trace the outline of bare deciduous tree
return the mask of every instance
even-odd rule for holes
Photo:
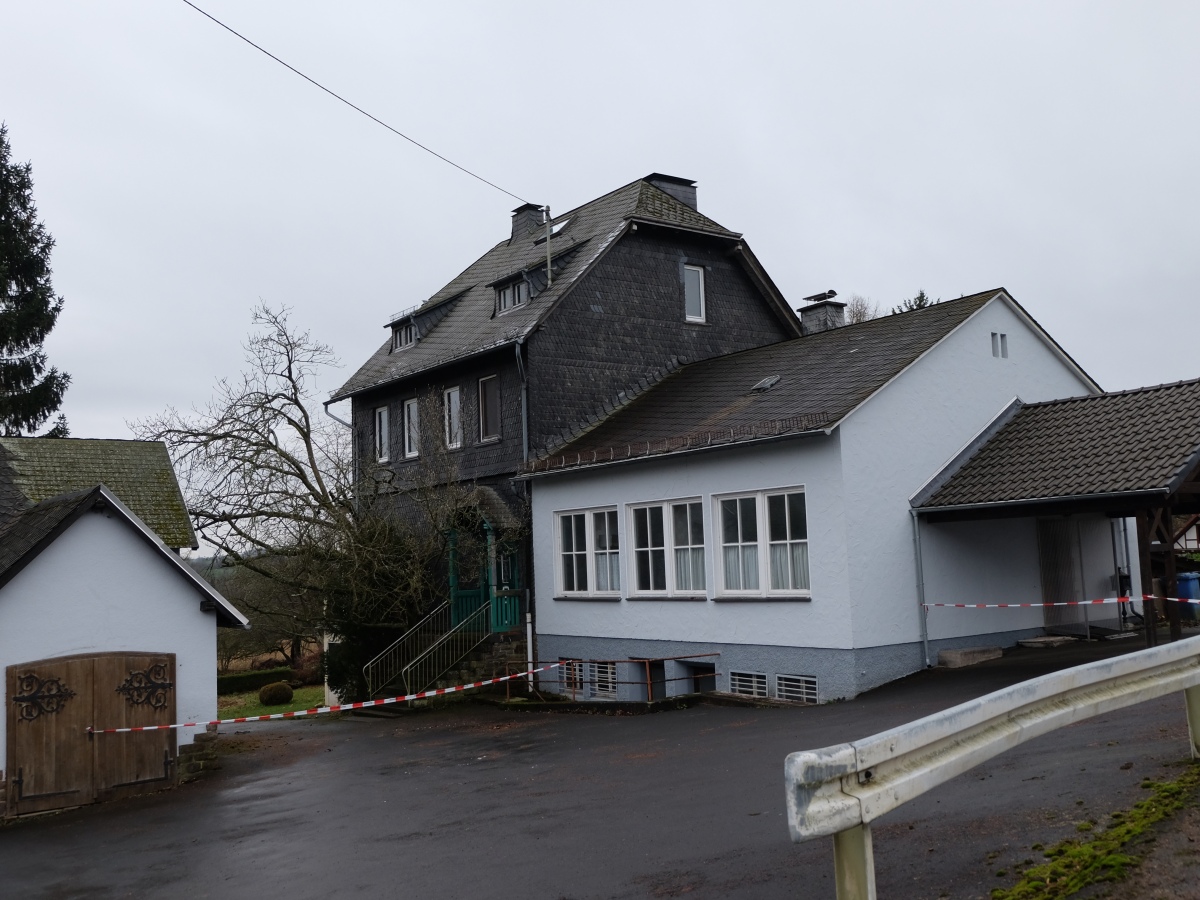
[[[879,303],[873,303],[870,299],[858,294],[854,294],[850,298],[845,311],[847,324],[856,324],[874,319],[879,316]]]

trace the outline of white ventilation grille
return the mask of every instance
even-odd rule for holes
[[[599,699],[617,700],[616,665],[614,661],[604,663],[590,663],[590,676],[593,696]]]
[[[560,657],[560,682],[564,689],[574,695],[582,691],[583,687],[583,662]]]
[[[817,678],[812,676],[784,675],[777,675],[777,699],[797,702],[814,704],[818,702],[818,687]]]
[[[768,697],[766,674],[758,673],[730,672],[730,689],[732,693],[758,697]]]

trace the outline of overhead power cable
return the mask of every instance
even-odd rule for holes
[[[523,203],[529,203],[525,199],[503,188],[437,152],[388,124],[340,95],[294,67],[188,0],[181,1],[221,27],[326,93],[400,137],[462,172],[491,187]]]

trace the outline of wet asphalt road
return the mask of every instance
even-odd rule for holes
[[[754,709],[705,705],[652,715],[616,716],[510,712],[475,704],[396,719],[347,718],[250,725],[227,737],[224,769],[209,780],[164,793],[0,827],[0,897],[7,898],[419,898],[814,898],[833,897],[831,840],[792,845],[784,819],[783,762],[788,752],[856,739],[1051,669],[1138,648],[1126,641],[1058,651],[1021,651],[968,670],[930,670],[847,703],[796,709]],[[877,879],[881,898],[985,898],[991,888],[1008,883],[1021,861],[1040,857],[1031,847],[1075,834],[1076,823],[1127,807],[1144,795],[1141,779],[1168,777],[1188,752],[1182,697],[1171,697],[1084,722],[1023,745],[892,813],[875,826]]]

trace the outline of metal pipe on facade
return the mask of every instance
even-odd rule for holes
[[[552,227],[551,224],[551,213],[549,205],[543,206],[546,229],[546,236],[545,240],[546,246],[547,276],[547,289],[552,285],[551,246]]]
[[[526,611],[527,673],[526,681],[528,694],[533,692],[533,679],[532,675],[534,666],[533,627],[532,614],[529,608],[529,591],[527,588],[525,592],[527,613]]]
[[[909,509],[913,528],[914,554],[915,561],[917,600],[919,605],[921,637],[926,667],[932,667],[930,655],[927,616],[927,611],[925,607],[925,591],[923,575],[923,561],[921,540],[919,524],[919,517],[915,509]]]

